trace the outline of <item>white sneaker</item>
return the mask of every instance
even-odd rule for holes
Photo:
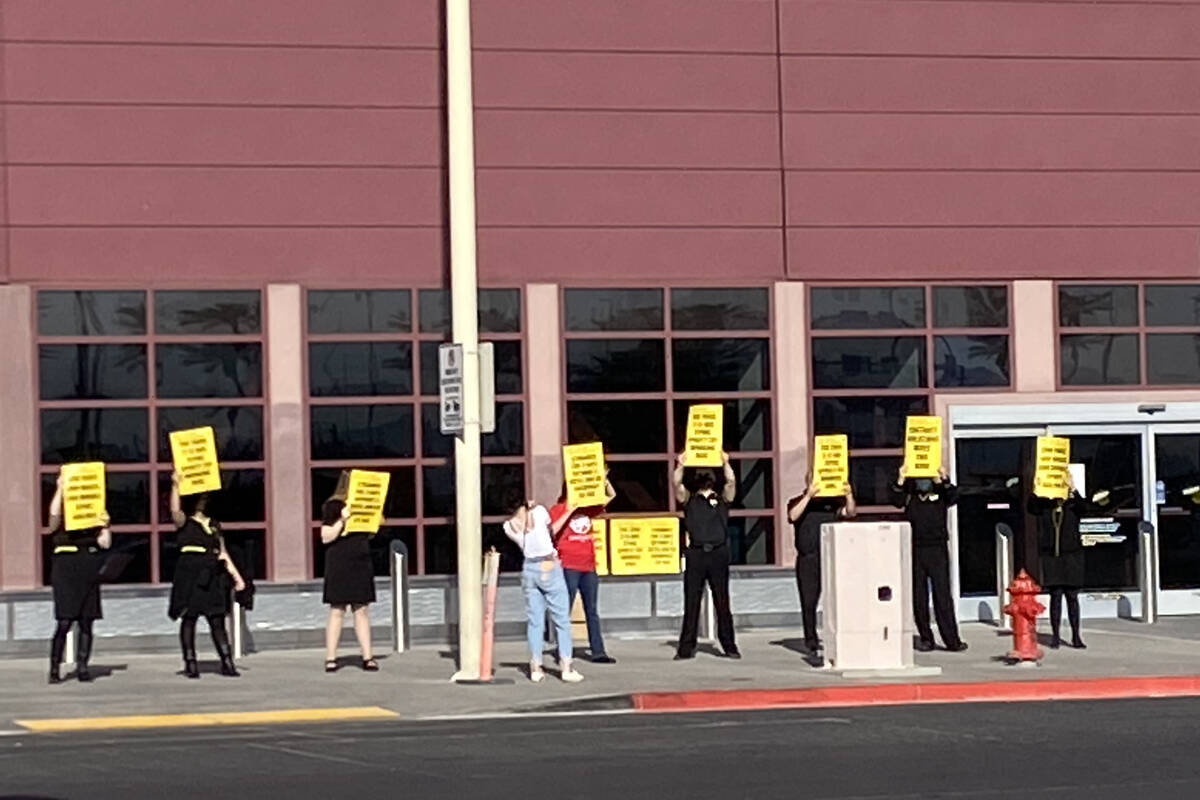
[[[545,673],[539,665],[535,667],[531,667],[530,674],[530,680],[535,683],[541,683],[545,678]]]
[[[564,682],[571,683],[577,683],[584,680],[584,675],[573,669],[564,669],[561,674],[561,678]]]

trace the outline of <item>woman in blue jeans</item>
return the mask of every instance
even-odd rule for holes
[[[503,526],[506,535],[520,547],[524,556],[522,575],[522,587],[526,604],[528,642],[531,656],[530,667],[530,680],[540,683],[545,677],[543,666],[543,634],[546,611],[549,610],[556,629],[562,681],[573,683],[583,680],[583,676],[572,667],[573,646],[571,636],[567,584],[553,542],[555,533],[546,507],[528,501],[521,505]]]

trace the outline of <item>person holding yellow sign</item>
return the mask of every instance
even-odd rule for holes
[[[697,469],[693,477],[694,491],[689,491],[683,481],[688,454],[679,454],[672,479],[677,502],[683,507],[683,523],[687,539],[686,562],[684,577],[684,615],[675,661],[694,658],[697,646],[699,614],[705,583],[709,584],[718,630],[718,638],[725,656],[732,659],[741,659],[741,654],[736,644],[729,592],[729,571],[731,557],[728,545],[730,505],[736,496],[736,478],[727,453],[722,452],[723,482],[722,491],[718,495],[716,477],[711,469]]]
[[[211,494],[204,492],[180,497],[181,474],[176,471],[172,477],[172,486],[169,503],[171,518],[177,528],[176,541],[179,551],[171,592],[168,613],[172,620],[180,619],[180,640],[186,677],[197,680],[200,676],[195,647],[195,628],[199,617],[205,617],[220,661],[221,675],[236,677],[240,675],[234,663],[226,627],[226,616],[230,610],[230,580],[235,591],[242,592],[246,584],[227,552],[218,522],[207,515]]]
[[[617,495],[607,476],[605,482],[605,502],[603,506],[577,508],[568,502],[568,493],[565,483],[559,501],[549,512],[556,535],[555,544],[563,569],[568,591],[568,608],[572,608],[577,594],[581,594],[589,642],[589,659],[592,663],[611,664],[616,662],[606,651],[598,611],[598,591],[599,583],[594,533],[594,521]]]
[[[343,628],[346,608],[351,608],[355,634],[361,650],[362,670],[370,672],[379,671],[379,664],[373,656],[368,606],[376,599],[373,567],[371,559],[368,532],[351,532],[347,530],[352,508],[347,502],[352,474],[343,469],[334,492],[322,506],[321,540],[326,545],[323,602],[331,607],[326,628],[326,651],[325,671],[329,674],[338,670],[337,649]]]
[[[795,572],[801,605],[804,646],[811,655],[816,656],[820,648],[817,630],[817,610],[822,588],[821,543],[821,528],[825,524],[854,518],[857,512],[856,502],[851,484],[843,482],[841,495],[822,494],[822,486],[815,469],[804,492],[788,502],[788,519],[794,526],[794,541],[797,553]]]
[[[1085,500],[1078,494],[1070,470],[1063,469],[1060,480],[1066,483],[1066,497],[1048,497],[1035,493],[1030,496],[1027,510],[1036,520],[1040,560],[1042,588],[1050,592],[1050,613],[1052,636],[1050,647],[1056,649],[1061,646],[1060,631],[1063,601],[1065,597],[1072,634],[1072,646],[1077,649],[1086,649],[1080,633],[1081,617],[1078,594],[1085,582],[1085,556],[1080,529],[1080,518],[1085,512]]]
[[[102,618],[99,579],[102,558],[100,551],[109,549],[112,540],[107,511],[101,509],[95,521],[100,525],[76,530],[68,530],[64,510],[64,469],[58,477],[56,490],[50,504],[48,525],[52,543],[51,581],[57,625],[51,641],[49,684],[59,684],[62,680],[60,673],[67,637],[74,623],[79,629],[76,676],[80,682],[90,682],[89,661],[92,649],[94,620]],[[103,509],[103,497],[98,503]]]

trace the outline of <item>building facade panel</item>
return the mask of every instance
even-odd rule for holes
[[[101,106],[63,104],[59,105],[18,105],[6,108],[9,163],[32,165],[99,165],[401,167],[439,167],[442,161],[443,115],[438,109],[249,107]]]
[[[786,53],[831,53],[1026,56],[1101,58],[1171,57],[1188,58],[1200,57],[1200,6],[1194,3],[1127,2],[1119,3],[1059,2],[1016,3],[931,0],[899,3],[883,0],[848,3],[835,0],[781,0],[782,50]]]
[[[789,169],[932,170],[1200,170],[1200,117],[1184,116],[1013,114],[894,114],[875,111],[831,114],[787,113],[784,117],[785,164]]]
[[[5,3],[6,33],[12,39],[85,42],[208,43],[259,45],[318,44],[332,46],[415,46],[436,47],[441,38],[438,4],[424,0],[340,0],[334,3],[308,3],[301,14],[292,0],[257,0],[253,4],[234,0],[208,0],[202,4],[166,3],[155,0],[10,0]]]

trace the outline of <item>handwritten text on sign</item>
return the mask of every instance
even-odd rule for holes
[[[606,481],[603,445],[599,442],[583,444],[569,445],[563,447],[563,459],[568,503],[578,508],[604,505],[606,500]]]
[[[942,418],[937,416],[908,416],[906,422],[905,451],[904,463],[907,476],[913,478],[930,478],[937,477],[942,466]]]
[[[685,466],[694,467],[713,467],[722,465],[722,454],[723,406],[719,404],[690,405],[686,431]]]
[[[103,522],[102,517],[105,510],[105,465],[100,462],[65,464],[62,470],[63,486],[63,517],[65,531],[84,530],[101,526]]]
[[[377,533],[382,522],[384,507],[390,480],[390,473],[359,470],[351,470],[350,479],[346,502],[350,509],[350,515],[345,528],[345,533]]]
[[[175,470],[180,474],[179,493],[183,496],[215,491],[221,489],[221,480],[213,430],[210,426],[190,430],[170,432],[170,440]]]
[[[845,485],[849,480],[848,437],[844,434],[816,436],[814,442],[814,479],[818,487],[817,495],[823,497],[845,495]]]
[[[632,519],[609,519],[609,542],[613,575],[676,574],[680,573],[679,520],[676,516]]]
[[[1034,480],[1034,494],[1041,497],[1055,499],[1065,499],[1068,494],[1068,474],[1070,455],[1070,442],[1067,438],[1042,436],[1037,438],[1036,457],[1036,466]]]

